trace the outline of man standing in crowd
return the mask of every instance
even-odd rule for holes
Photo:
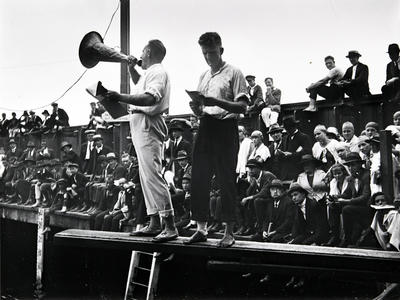
[[[233,229],[235,218],[236,191],[235,184],[235,171],[239,146],[238,134],[237,115],[245,113],[248,101],[246,83],[244,76],[240,70],[223,61],[222,56],[224,50],[219,34],[215,32],[207,32],[198,39],[204,57],[210,68],[201,75],[198,87],[198,100],[190,102],[190,107],[196,115],[201,116],[199,131],[193,151],[191,208],[192,212],[192,219],[197,221],[197,231],[186,243],[190,244],[207,240],[207,223],[209,212],[209,196],[212,177],[215,173],[221,191],[222,211],[222,221],[226,223],[225,233],[217,246],[228,247],[234,244]]]
[[[136,86],[132,95],[125,94],[121,95],[115,92],[109,92],[108,98],[114,101],[118,101],[129,104],[131,136],[136,151],[139,164],[139,171],[141,183],[146,205],[147,213],[150,217],[150,224],[142,229],[131,234],[153,236],[153,242],[164,242],[177,238],[178,233],[174,223],[174,213],[168,188],[161,175],[162,165],[162,150],[163,142],[167,133],[167,127],[161,115],[169,109],[170,83],[168,75],[161,63],[165,57],[166,49],[160,40],[150,40],[144,48],[141,56],[142,62],[142,68],[147,72],[141,77],[135,68],[136,60],[131,58],[129,69],[132,79]],[[160,216],[166,227],[161,232]]]
[[[255,81],[255,76],[253,75],[248,75],[245,77],[248,84],[247,89],[250,100],[248,108],[246,114],[250,121],[250,127],[254,130],[257,126],[258,128],[258,118],[262,108],[265,106],[262,89]]]
[[[384,86],[382,86],[382,93],[385,99],[398,98],[400,91],[400,71],[399,66],[400,60],[399,56],[400,50],[398,44],[390,44],[388,48],[388,52],[391,62],[387,64],[386,75],[386,81]]]
[[[349,58],[350,62],[353,65],[347,69],[343,77],[337,84],[342,87],[343,91],[351,98],[358,98],[363,96],[370,95],[368,80],[369,74],[368,66],[359,62],[361,55],[358,51],[353,50],[348,53],[349,54],[345,57]]]
[[[6,117],[6,113],[2,113],[2,119],[0,121],[0,137],[7,137],[9,136],[8,129],[8,124],[9,122]]]
[[[274,87],[273,82],[273,78],[267,77],[265,80],[266,89],[265,100],[265,106],[261,112],[261,116],[266,129],[268,130],[271,125],[277,123],[279,115],[281,108],[280,104],[281,98],[281,90]]]
[[[335,100],[343,97],[343,93],[341,89],[337,84],[342,78],[344,74],[342,70],[335,66],[335,59],[331,56],[327,56],[325,59],[325,64],[329,72],[325,77],[314,83],[313,83],[306,88],[306,92],[310,94],[310,103],[308,107],[303,111],[308,111],[313,112],[317,111],[316,103],[317,95],[321,96],[328,100]]]
[[[94,144],[93,137],[95,134],[95,130],[93,129],[89,129],[84,132],[86,136],[86,142],[81,145],[80,152],[80,157],[83,162],[82,169],[83,173],[88,174],[92,174],[93,170],[93,165],[92,167],[93,160],[92,151],[94,147]]]

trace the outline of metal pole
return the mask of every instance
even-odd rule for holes
[[[130,38],[129,40],[130,34],[130,0],[120,0],[121,7],[120,16],[121,21],[120,22],[120,34],[121,52],[127,55],[130,55]],[[130,91],[129,79],[129,75],[127,63],[123,62],[121,64],[121,75],[120,92],[123,93],[128,94]]]

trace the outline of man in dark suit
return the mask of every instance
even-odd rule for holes
[[[77,211],[83,208],[84,201],[84,197],[85,187],[88,181],[85,175],[79,172],[78,171],[79,165],[75,163],[69,163],[67,166],[68,172],[65,178],[67,183],[66,192],[66,196],[64,196],[65,201],[61,212],[70,211]]]
[[[179,122],[175,122],[171,124],[170,125],[169,132],[170,130],[172,136],[172,140],[171,140],[168,148],[165,152],[166,158],[167,156],[170,160],[170,165],[174,164],[174,171],[176,172],[180,169],[179,165],[175,159],[177,156],[179,151],[184,151],[188,154],[189,162],[190,160],[192,151],[192,147],[191,143],[184,139],[183,136],[183,130],[184,132],[183,125]]]
[[[95,171],[100,165],[98,162],[98,157],[101,155],[106,155],[111,152],[111,148],[110,148],[103,144],[103,139],[101,135],[97,134],[93,136],[94,145],[95,145],[91,152],[90,157],[89,163],[90,173],[88,171],[88,175],[89,174],[99,173]]]
[[[37,150],[33,141],[28,141],[27,146],[27,147],[22,153],[18,160],[21,161],[26,161],[24,160],[29,159],[35,161],[36,161],[37,155]]]
[[[336,200],[337,204],[330,208],[329,213],[333,230],[336,234],[335,238],[337,239],[339,234],[340,218],[340,212],[342,212],[344,236],[339,245],[341,247],[346,247],[351,244],[356,244],[361,235],[361,230],[368,228],[372,220],[372,211],[368,204],[371,196],[370,185],[370,172],[362,167],[362,166],[365,161],[362,160],[357,152],[350,152],[347,156],[344,164],[348,166],[351,175],[346,178],[348,185],[347,187],[343,192],[340,198]],[[334,241],[330,241],[332,245]]]
[[[93,129],[89,129],[84,132],[86,136],[86,142],[81,145],[80,152],[80,157],[83,163],[82,168],[83,173],[88,174],[92,174],[93,166],[93,162],[92,151],[94,147],[93,135],[94,136],[96,131]]]
[[[9,122],[6,117],[6,113],[2,113],[2,119],[0,121],[0,137],[8,137],[9,135],[8,128],[8,124]]]
[[[326,210],[322,205],[318,204],[315,200],[308,197],[308,192],[295,182],[290,185],[288,193],[296,206],[293,226],[291,235],[292,239],[291,244],[304,244],[308,245],[315,244],[321,244],[327,241],[328,235],[328,228],[329,228],[327,219]]]
[[[54,126],[58,131],[59,127],[68,127],[69,125],[69,117],[67,113],[63,109],[58,107],[58,103],[54,102],[51,104],[53,107],[53,111],[50,117],[52,119]]]
[[[17,145],[14,139],[10,139],[9,142],[9,148],[7,152],[6,151],[6,156],[7,160],[8,160],[13,157],[16,159],[20,159],[19,158],[22,154],[21,150],[17,149]]]
[[[275,153],[278,159],[281,163],[281,180],[295,180],[299,174],[303,171],[301,166],[299,162],[301,158],[304,154],[311,154],[312,144],[311,139],[308,135],[303,133],[299,131],[298,126],[299,121],[295,119],[292,115],[283,117],[283,125],[288,134],[283,137],[282,144],[282,150],[278,149]]]
[[[337,83],[349,97],[354,98],[362,97],[363,96],[370,95],[368,80],[369,73],[368,66],[363,64],[359,62],[359,58],[362,55],[357,51],[353,50],[348,53],[349,54],[345,57],[349,58],[350,62],[353,65],[347,69],[342,79]]]
[[[267,188],[269,188],[270,198],[255,198],[254,204],[257,218],[258,232],[253,236],[253,240],[259,241],[276,242],[283,242],[285,237],[291,232],[294,217],[295,207],[293,203],[286,194],[286,191],[281,180],[274,178]]]
[[[272,137],[273,141],[273,142],[269,144],[268,148],[271,156],[268,159],[266,163],[266,169],[270,171],[274,174],[279,178],[281,178],[281,171],[282,171],[279,153],[279,151],[282,151],[283,143],[283,135],[282,133],[284,129],[281,127],[276,123],[276,124],[271,125],[270,129],[269,127],[268,135]]]
[[[63,164],[67,162],[73,162],[81,166],[81,160],[78,155],[74,152],[72,148],[72,144],[66,141],[63,141],[61,144],[60,148],[61,152],[61,161]]]
[[[248,84],[247,87],[247,91],[250,99],[248,108],[245,116],[248,120],[249,124],[249,130],[253,131],[259,127],[258,124],[259,116],[261,111],[265,106],[262,89],[260,85],[256,84],[254,75],[248,75],[245,77]]]
[[[255,229],[254,227],[255,217],[255,208],[254,204],[256,200],[260,198],[265,200],[270,198],[269,186],[273,179],[276,179],[276,176],[270,172],[266,171],[262,171],[262,164],[259,160],[255,159],[249,159],[246,165],[249,169],[249,186],[246,192],[246,197],[241,200],[241,204],[243,207],[242,212],[244,221],[244,225],[247,229],[242,233],[245,235],[253,234]]]
[[[39,161],[45,159],[53,159],[54,157],[54,150],[48,147],[47,142],[47,141],[44,137],[41,141],[41,145],[36,154],[36,160]]]
[[[388,52],[391,62],[387,64],[386,75],[386,80],[385,85],[381,88],[384,98],[387,99],[398,98],[400,95],[400,74],[399,63],[400,61],[399,57],[400,49],[398,44],[390,44],[388,48]]]

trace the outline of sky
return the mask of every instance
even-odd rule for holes
[[[216,31],[221,35],[224,48],[224,60],[242,70],[244,75],[251,74],[256,76],[256,81],[264,88],[264,77],[273,77],[275,86],[282,90],[282,104],[308,100],[305,87],[326,75],[327,71],[324,65],[324,56],[331,55],[335,56],[337,66],[344,70],[351,65],[346,57],[349,50],[358,50],[362,55],[360,61],[368,65],[370,72],[369,82],[372,94],[378,93],[385,80],[385,72],[388,61],[387,48],[390,43],[400,43],[400,1],[396,0],[240,0],[130,0],[130,53],[138,57],[148,40],[156,38],[162,40],[168,51],[163,63],[170,75],[172,87],[170,103],[170,114],[190,113],[188,96],[183,90],[196,88],[200,74],[208,68],[197,43],[198,37],[206,31]],[[78,52],[80,41],[87,32],[95,30],[104,35],[112,15],[118,5],[118,0],[0,0],[0,111],[9,114],[14,110],[20,115],[22,110],[33,109],[40,113],[69,88],[85,70],[79,61]],[[94,100],[84,89],[100,80],[106,88],[118,91],[120,87],[120,64],[102,62],[87,71],[80,81],[71,88],[59,101],[59,105],[69,113],[71,125],[82,125],[87,123],[90,110],[89,103]],[[104,40],[105,45],[118,48],[120,41],[120,11],[118,10]]]

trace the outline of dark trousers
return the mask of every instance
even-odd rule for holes
[[[109,214],[109,210],[101,212],[95,216],[94,229],[95,230],[102,230],[103,223],[105,216]]]
[[[120,231],[119,228],[119,221],[124,218],[123,212],[119,211],[117,213],[113,215],[109,214],[110,215],[105,215],[104,218],[102,228],[103,231],[111,231],[116,232]]]
[[[400,96],[400,83],[398,82],[396,82],[396,83],[389,86],[387,85],[382,86],[381,90],[383,95],[383,97],[385,100],[394,99],[398,99]]]
[[[257,221],[257,231],[261,233],[263,231],[268,228],[265,228],[265,222],[267,218],[269,212],[268,209],[268,203],[272,201],[271,199],[260,198],[256,198],[254,201],[254,208]]]
[[[347,205],[342,208],[343,223],[344,235],[345,240],[351,243],[356,243],[361,235],[361,231],[357,232],[354,230],[357,226],[363,230],[364,229],[368,228],[372,221],[372,214],[371,209],[367,206]]]
[[[211,183],[212,176],[215,174],[218,185],[221,191],[221,201],[222,209],[221,218],[223,222],[231,222],[235,221],[235,201],[236,197],[235,174],[235,170],[237,162],[237,155],[239,146],[237,124],[236,119],[219,120],[209,116],[205,116],[201,118],[198,135],[194,144],[193,154],[192,177],[192,196],[191,201],[192,219],[204,222],[208,220],[209,214],[209,203]]]
[[[324,85],[321,85],[311,90],[310,93],[309,97],[312,99],[316,99],[318,94],[319,95],[327,100],[335,100],[343,97],[344,95],[343,91],[342,90],[339,86],[335,85],[328,86]]]

